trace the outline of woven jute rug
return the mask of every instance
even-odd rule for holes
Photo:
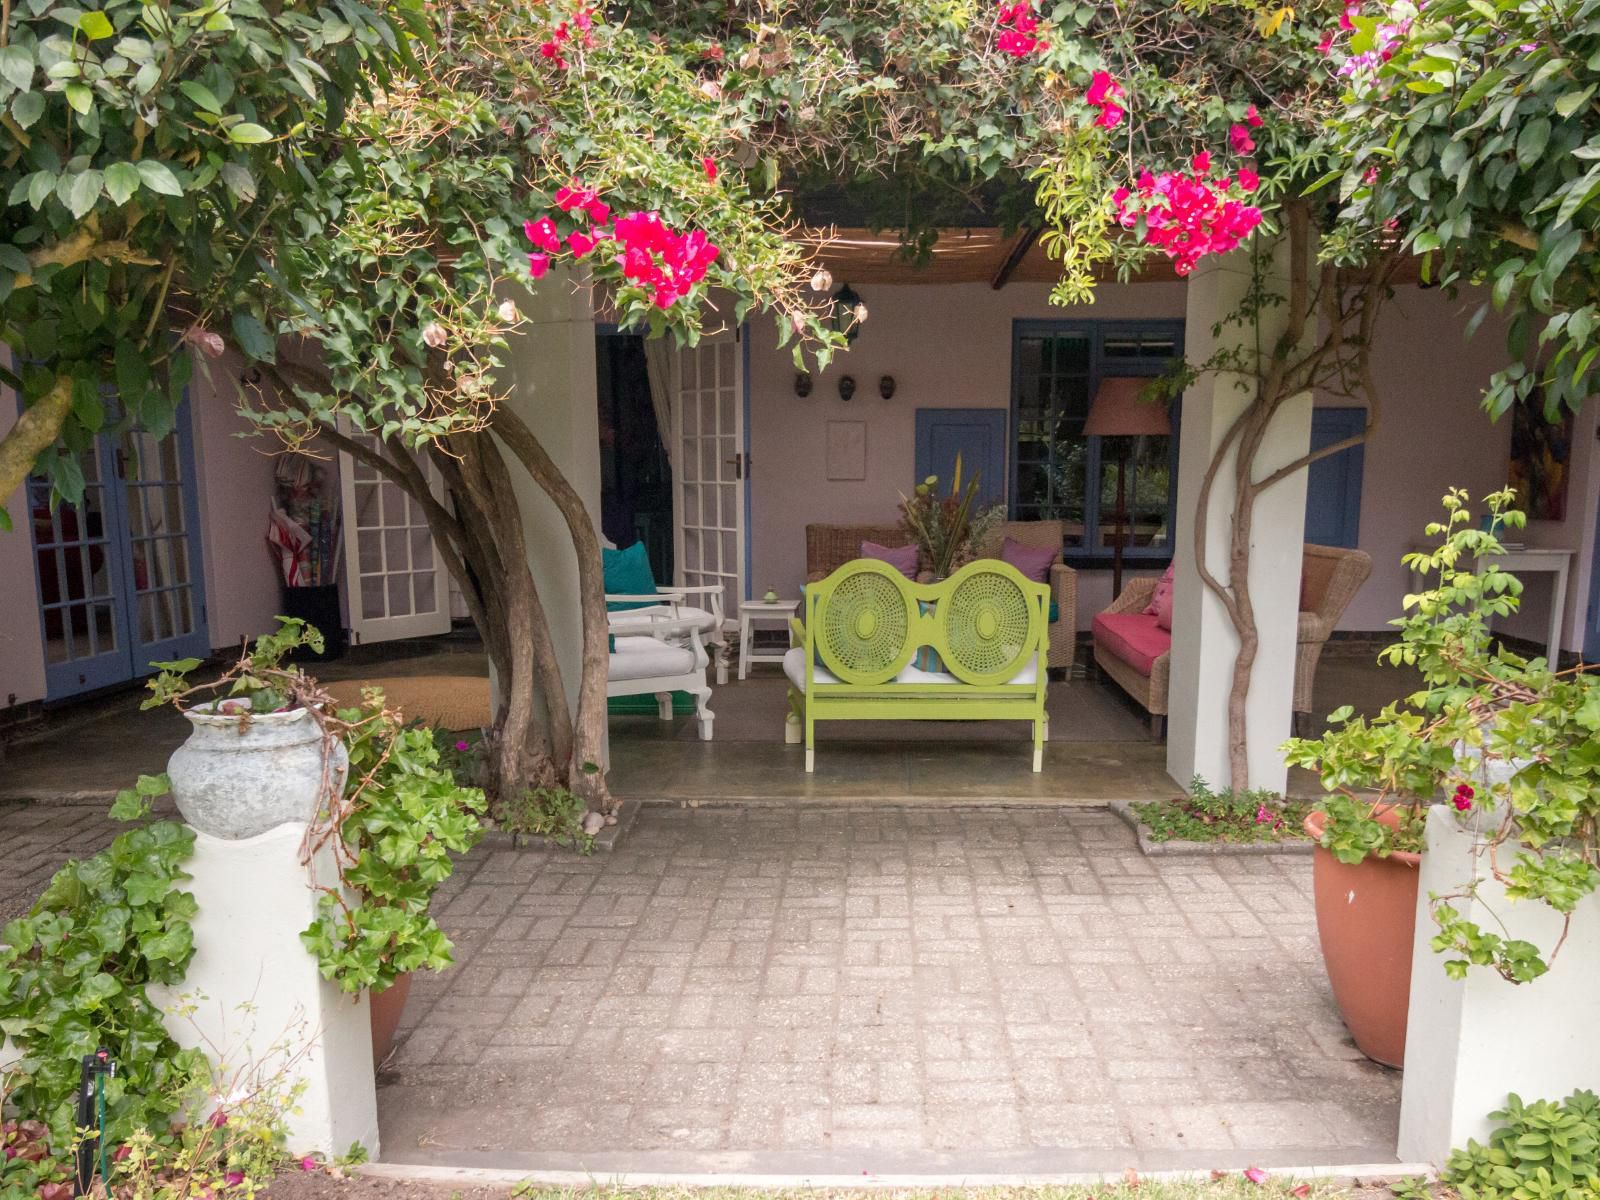
[[[359,703],[363,688],[376,687],[383,691],[389,704],[399,709],[407,720],[420,720],[431,726],[456,731],[484,728],[492,723],[489,680],[481,676],[404,676],[342,681],[328,684],[326,689],[342,706]]]

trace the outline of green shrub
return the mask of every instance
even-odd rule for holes
[[[583,823],[587,810],[585,802],[570,790],[560,787],[527,789],[515,796],[497,798],[494,805],[493,814],[497,824],[503,829],[514,834],[545,838],[558,845],[569,846],[587,855],[593,848],[593,837],[584,831]]]
[[[1491,1119],[1500,1123],[1486,1148],[1473,1140],[1451,1155],[1441,1176],[1466,1200],[1596,1200],[1600,1197],[1600,1099],[1591,1091],[1577,1090],[1559,1104],[1545,1100],[1526,1105],[1516,1094],[1509,1095],[1506,1107],[1491,1114]]]
[[[1134,805],[1133,810],[1148,830],[1152,842],[1178,841],[1252,843],[1304,840],[1302,823],[1310,805],[1287,800],[1271,791],[1255,789],[1236,792],[1231,787],[1215,793],[1203,778],[1196,776],[1191,782],[1189,796]]]

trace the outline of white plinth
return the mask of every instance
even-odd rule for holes
[[[306,826],[294,822],[245,840],[224,840],[197,832],[194,853],[186,865],[199,912],[193,922],[195,953],[182,986],[171,989],[150,987],[151,1000],[165,1010],[192,1004],[192,1015],[169,1014],[166,1022],[174,1038],[185,1046],[200,1046],[220,1064],[223,1079],[245,1069],[264,1078],[283,1070],[304,1085],[295,1113],[286,1116],[291,1153],[341,1155],[357,1142],[376,1158],[378,1135],[369,1010],[365,992],[355,999],[320,977],[315,960],[298,939],[315,917],[317,896],[298,857]],[[324,884],[337,878],[330,856],[317,861],[316,879]]]
[[[1461,828],[1452,809],[1435,805],[1428,817],[1427,850],[1422,861],[1398,1147],[1401,1160],[1439,1163],[1470,1138],[1486,1143],[1493,1126],[1487,1114],[1501,1107],[1512,1091],[1525,1100],[1560,1100],[1575,1089],[1600,1087],[1600,912],[1600,897],[1590,895],[1574,913],[1568,938],[1545,976],[1517,986],[1478,966],[1459,982],[1446,978],[1442,957],[1428,945],[1436,929],[1428,910],[1428,895],[1455,892],[1465,880],[1488,874],[1486,859],[1475,854],[1472,833]],[[1561,918],[1542,903],[1508,901],[1492,880],[1479,889],[1485,902],[1455,903],[1458,910],[1487,930],[1535,943],[1547,957],[1561,935]],[[1509,846],[1499,852],[1503,868],[1514,859]]]

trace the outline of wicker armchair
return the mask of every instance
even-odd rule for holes
[[[1313,694],[1316,671],[1325,644],[1349,604],[1370,574],[1372,563],[1370,555],[1360,550],[1308,544],[1304,547],[1293,708],[1297,725],[1307,722],[1313,709]]]
[[[1006,538],[1028,546],[1055,549],[1056,558],[1048,573],[1051,598],[1057,606],[1057,618],[1049,624],[1048,666],[1053,669],[1063,669],[1070,673],[1075,661],[1076,645],[1076,602],[1077,572],[1062,562],[1063,523],[1058,520],[1001,522],[993,528],[979,548],[978,558],[999,558]]]
[[[1094,644],[1094,661],[1097,669],[1112,679],[1150,714],[1151,734],[1158,739],[1163,736],[1168,708],[1168,690],[1170,667],[1170,652],[1157,657],[1148,676],[1142,674],[1103,647],[1097,637]],[[1105,611],[1111,613],[1141,612],[1149,606],[1158,582],[1158,577],[1144,577],[1131,580]]]
[[[841,566],[860,557],[860,547],[865,540],[891,548],[898,548],[911,544],[912,538],[897,525],[842,525],[812,524],[806,526],[806,581],[811,584],[825,579]]]

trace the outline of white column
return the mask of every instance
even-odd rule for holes
[[[1560,1100],[1577,1088],[1595,1088],[1600,1080],[1600,898],[1592,895],[1579,905],[1564,943],[1546,975],[1526,984],[1511,984],[1487,968],[1473,967],[1464,981],[1450,981],[1429,942],[1436,929],[1429,912],[1429,893],[1451,894],[1471,879],[1488,876],[1486,856],[1449,808],[1437,805],[1429,812],[1426,849],[1421,865],[1398,1145],[1401,1160],[1439,1163],[1470,1138],[1485,1144],[1493,1127],[1487,1114],[1500,1108],[1513,1091],[1525,1101]],[[1464,917],[1505,937],[1530,940],[1547,955],[1561,937],[1561,918],[1543,903],[1508,901],[1499,885],[1486,878],[1478,900],[1453,902]],[[1505,868],[1513,856],[1505,849],[1498,857]]]
[[[582,499],[598,531],[601,495],[595,320],[588,288],[574,288],[569,274],[552,272],[532,291],[507,289],[528,321],[509,340],[508,364],[513,386],[504,402],[523,419]],[[576,555],[565,522],[557,508],[508,452],[504,452],[523,519],[528,558],[547,615],[570,704],[575,705],[581,673],[582,626]]]
[[[1254,396],[1254,377],[1231,373],[1206,373],[1185,393],[1182,401],[1167,754],[1167,772],[1183,786],[1197,774],[1214,786],[1231,784],[1283,791],[1288,773],[1277,747],[1290,733],[1306,491],[1304,470],[1278,483],[1257,502],[1252,526],[1250,584],[1260,642],[1248,697],[1249,779],[1229,780],[1227,702],[1238,639],[1221,601],[1205,588],[1195,567],[1195,518],[1202,477],[1230,426]],[[1284,305],[1264,310],[1259,335],[1250,325],[1229,323],[1249,288],[1251,265],[1247,251],[1206,259],[1189,279],[1186,304],[1186,360],[1203,364],[1227,346],[1270,346],[1284,329]],[[1258,479],[1308,451],[1312,398],[1308,392],[1282,404],[1257,455],[1255,473]],[[1207,514],[1207,561],[1213,576],[1226,583],[1233,501],[1232,450],[1213,487]],[[1279,244],[1270,288],[1287,296],[1287,250]]]
[[[299,854],[306,825],[291,822],[249,839],[227,840],[197,832],[194,853],[185,865],[199,912],[191,922],[196,950],[183,983],[175,988],[150,987],[151,1000],[168,1013],[167,1028],[180,1045],[203,1048],[217,1071],[226,1106],[226,1092],[270,1081],[271,1088],[301,1085],[295,1111],[285,1112],[290,1153],[340,1155],[359,1142],[375,1158],[379,1147],[369,1008],[365,992],[353,997],[321,978],[315,956],[305,949],[298,935],[315,920],[317,897]],[[315,880],[328,884],[338,878],[328,850],[316,862]]]

